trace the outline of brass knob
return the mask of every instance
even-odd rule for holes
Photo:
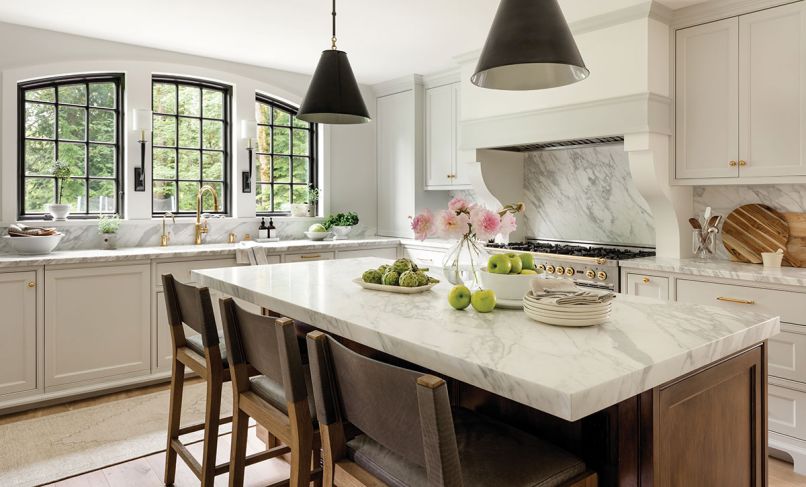
[[[452,176],[451,174],[447,174],[446,177],[446,178],[450,179]]]
[[[552,265],[546,265],[545,269],[547,273],[553,274],[554,273],[555,267]]]
[[[541,270],[542,271],[546,271],[546,266],[542,264],[538,264],[540,265],[537,265],[537,269]]]
[[[574,268],[570,267],[566,267],[565,272],[566,275],[570,277],[572,277],[574,276],[576,272]]]
[[[644,276],[643,281],[644,284],[648,284],[650,282],[650,278],[649,277],[645,277]]]
[[[589,269],[587,271],[586,269],[585,276],[589,279],[594,279],[595,277],[596,276],[594,271]]]
[[[607,279],[607,273],[604,271],[599,271],[596,276],[599,280],[603,281]]]
[[[555,269],[555,274],[559,275],[563,275],[565,271],[564,267],[560,266],[557,266]]]
[[[28,281],[27,283],[27,287],[30,288],[35,288],[36,286],[36,282],[32,281]]]
[[[729,162],[729,166],[731,167],[735,167],[737,166],[737,162],[732,160],[732,161]]]
[[[743,167],[747,165],[747,162],[743,160],[740,160],[738,164],[741,167]]]

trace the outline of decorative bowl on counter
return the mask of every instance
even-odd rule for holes
[[[53,251],[63,237],[63,234],[57,233],[58,234],[45,236],[29,236],[21,237],[3,236],[14,251],[20,254],[36,255],[47,254]]]
[[[487,267],[483,267],[479,273],[481,282],[483,288],[491,290],[495,292],[496,298],[505,301],[521,301],[526,293],[530,290],[530,282],[534,279],[539,277],[542,271],[538,271],[534,274],[498,274],[488,272]]]
[[[304,233],[307,238],[314,241],[321,241],[330,236],[332,232],[314,232],[306,231]]]
[[[352,226],[337,226],[333,225],[331,229],[334,235],[334,240],[340,240],[347,239],[349,234],[352,230]]]

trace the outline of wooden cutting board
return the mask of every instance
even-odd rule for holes
[[[802,264],[806,262],[806,213],[787,212],[783,212],[782,215],[787,222],[790,230],[790,237],[787,246],[787,251],[797,260]]]
[[[734,260],[742,262],[757,263],[762,263],[761,252],[776,252],[779,248],[785,250],[784,261],[799,268],[801,261],[786,250],[790,235],[789,225],[782,214],[765,205],[757,204],[748,204],[740,207],[731,212],[725,220],[722,230],[722,236],[723,244]]]

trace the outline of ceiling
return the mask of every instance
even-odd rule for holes
[[[21,24],[69,33],[303,73],[311,73],[322,50],[330,47],[330,0],[139,0],[131,2],[103,0],[1,0],[0,5],[0,21]],[[453,56],[480,48],[483,44],[498,2],[491,0],[341,0],[337,3],[339,48],[348,52],[359,82],[371,84],[411,73],[427,74],[449,67]],[[573,21],[642,3],[649,0],[560,0],[567,19]],[[709,0],[661,0],[663,4],[674,9]]]

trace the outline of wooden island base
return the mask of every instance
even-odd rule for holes
[[[452,383],[452,400],[458,405],[493,417],[546,439],[585,459],[588,466],[599,474],[599,486],[686,486],[767,486],[767,385],[766,381],[767,345],[766,341],[575,422],[569,422],[458,381]],[[266,433],[259,428],[258,436],[269,442]]]

